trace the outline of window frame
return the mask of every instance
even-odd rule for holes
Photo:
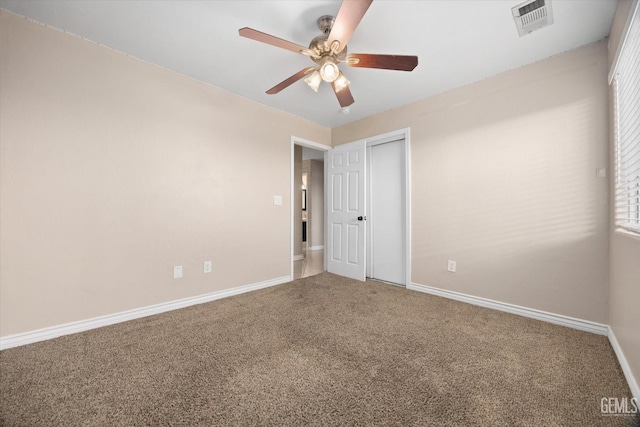
[[[614,171],[615,181],[613,199],[613,220],[616,232],[640,238],[640,133],[636,129],[640,120],[634,117],[640,117],[640,103],[632,100],[636,91],[640,91],[640,65],[636,58],[640,53],[640,18],[638,14],[638,0],[633,3],[609,78],[613,93],[614,135]],[[633,92],[631,95],[621,97],[620,88],[620,81],[622,77],[623,90],[627,88]],[[621,117],[630,120],[630,122],[620,123]]]

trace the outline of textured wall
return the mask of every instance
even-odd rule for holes
[[[607,46],[601,42],[512,71],[332,130],[332,143],[336,145],[408,127],[411,131],[412,282],[602,323],[608,322],[608,180],[596,178],[595,170],[608,165]],[[457,274],[447,272],[447,259],[457,260]]]
[[[292,135],[330,145],[330,130],[100,46],[0,11],[0,126],[1,177],[0,188],[0,335],[4,336],[290,275],[290,155]],[[182,264],[185,278],[173,280],[172,266]],[[213,272],[206,275],[202,272],[203,260],[213,260]],[[274,207],[273,195],[283,195],[283,205]]]
[[[324,162],[317,160],[310,160],[310,168],[311,172],[310,176],[311,182],[311,192],[310,196],[311,200],[311,214],[312,218],[310,234],[311,232],[311,246],[316,247],[324,245]]]

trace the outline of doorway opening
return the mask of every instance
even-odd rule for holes
[[[292,203],[291,218],[291,276],[292,280],[319,274],[326,270],[324,256],[324,215],[325,211],[324,202],[324,164],[325,152],[331,147],[298,138],[292,137],[291,156],[291,199]]]

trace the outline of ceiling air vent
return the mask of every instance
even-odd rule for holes
[[[553,15],[550,0],[530,0],[513,8],[512,11],[518,32],[519,36],[521,37],[534,31],[552,24],[553,22]]]

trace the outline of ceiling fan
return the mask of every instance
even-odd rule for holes
[[[316,93],[322,81],[330,83],[342,108],[347,107],[355,102],[348,86],[350,83],[339,68],[338,64],[344,63],[351,67],[372,68],[407,71],[412,71],[418,64],[418,56],[371,54],[347,54],[347,43],[369,7],[373,0],[343,0],[340,8],[336,17],[325,15],[318,19],[317,24],[322,33],[311,41],[308,48],[247,27],[239,29],[239,35],[248,38],[308,56],[317,64],[301,70],[265,92],[269,94],[276,94],[304,77],[306,82]]]

